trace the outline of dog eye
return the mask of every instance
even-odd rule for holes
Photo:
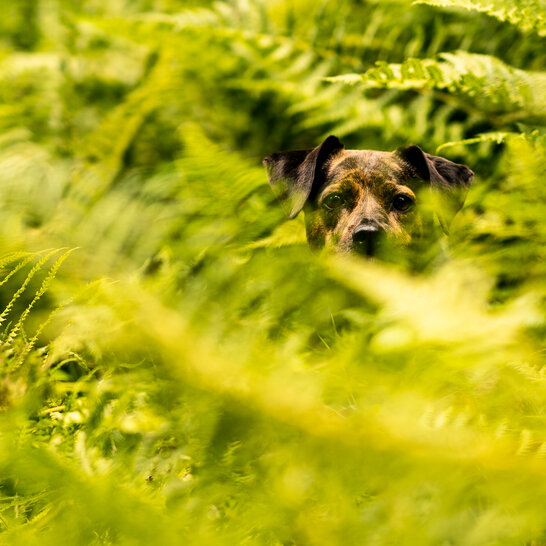
[[[331,210],[338,208],[344,204],[344,198],[338,193],[333,193],[326,196],[322,202],[322,204],[326,209]]]
[[[393,202],[393,206],[397,211],[402,212],[406,212],[412,207],[414,203],[414,199],[407,195],[403,194],[399,194],[394,198]]]

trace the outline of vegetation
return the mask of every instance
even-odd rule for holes
[[[546,378],[545,373],[546,291],[546,5],[543,0],[336,0],[185,0],[2,0],[0,30],[0,544],[94,544],[303,545],[396,544],[421,545],[546,544]],[[340,136],[348,148],[390,149],[410,143],[470,166],[477,174],[463,211],[455,219],[443,256],[398,257],[390,264],[309,252],[301,218],[286,220],[269,187],[260,159],[274,151],[313,147],[329,134]]]

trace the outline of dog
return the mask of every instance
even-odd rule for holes
[[[468,167],[424,152],[417,146],[401,147],[392,152],[365,150],[346,150],[342,142],[335,136],[330,136],[314,149],[274,153],[263,160],[271,187],[284,206],[290,219],[304,209],[307,240],[312,249],[327,247],[342,253],[355,252],[373,258],[382,247],[408,247],[435,231],[447,232],[452,219],[462,206],[475,174]]]

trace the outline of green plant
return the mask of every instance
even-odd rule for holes
[[[545,269],[544,183],[546,90],[545,7],[540,1],[342,1],[278,0],[85,2],[4,2],[0,32],[0,340],[0,542],[8,544],[360,544],[543,544],[546,540],[543,508],[546,435],[544,399]],[[464,209],[457,215],[443,254],[420,269],[410,255],[393,265],[309,252],[301,218],[286,221],[268,186],[260,158],[277,150],[312,147],[333,131],[350,147],[384,149],[412,143],[470,165],[477,175]]]

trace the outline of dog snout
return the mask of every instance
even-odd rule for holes
[[[378,236],[380,232],[378,225],[373,223],[367,223],[357,226],[352,235],[353,243],[353,247],[359,252],[368,256],[372,256],[374,254],[377,242]]]

